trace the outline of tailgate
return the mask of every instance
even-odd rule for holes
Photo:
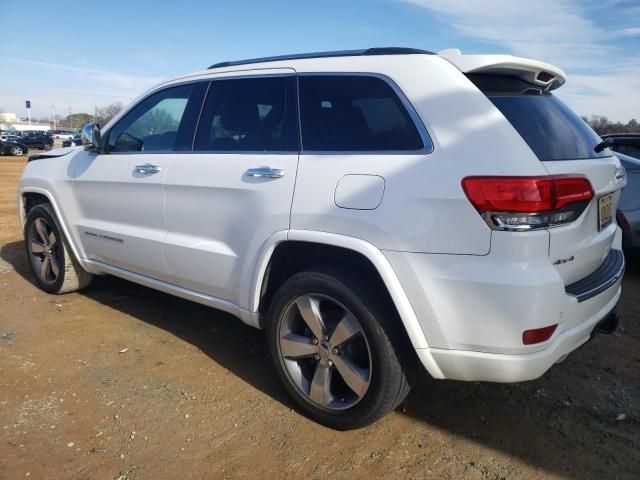
[[[601,140],[585,122],[547,89],[516,78],[502,75],[468,74],[473,83],[485,93],[528,145],[550,175],[585,176],[591,184],[594,196],[577,218],[561,225],[547,228],[550,236],[549,253],[550,259],[561,276],[566,286],[590,275],[600,267],[612,247],[617,228],[615,216],[621,190],[625,183],[624,172],[617,157],[608,149],[595,149]]]
[[[550,174],[582,174],[588,178],[594,190],[594,197],[586,209],[578,219],[566,225],[548,229],[550,235],[549,256],[555,267],[567,285],[582,279],[597,270],[607,256],[612,247],[617,227],[615,214],[624,180],[618,159],[614,155],[604,158],[567,161],[545,161],[544,165]]]

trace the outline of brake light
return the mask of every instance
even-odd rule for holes
[[[467,177],[462,180],[462,187],[468,199],[491,227],[506,230],[527,230],[537,228],[544,228],[573,221],[582,213],[595,194],[587,177],[575,175],[556,175],[551,176],[517,177]]]
[[[522,338],[523,344],[527,345],[539,343],[546,341],[552,336],[556,329],[558,325],[554,324],[549,326],[536,329],[527,330],[523,332]]]
[[[550,82],[555,77],[551,74],[547,72],[543,71],[542,71],[540,72],[539,72],[536,78],[537,80],[541,82],[546,83]]]

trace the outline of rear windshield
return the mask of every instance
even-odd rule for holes
[[[519,79],[492,75],[476,74],[468,76],[488,97],[514,127],[541,161],[576,160],[611,156],[608,148],[597,154],[593,149],[601,140],[593,130],[577,115],[555,96]]]

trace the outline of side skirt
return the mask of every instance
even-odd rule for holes
[[[232,302],[223,299],[185,288],[126,270],[119,268],[94,260],[83,259],[83,264],[86,264],[92,272],[104,274],[108,274],[157,290],[188,300],[226,312],[235,316],[248,325],[259,329],[259,321],[258,314],[242,308]]]

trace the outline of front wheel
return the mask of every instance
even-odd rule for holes
[[[338,269],[317,269],[296,274],[284,283],[274,296],[265,322],[268,346],[280,379],[284,387],[301,410],[320,423],[335,429],[345,430],[363,427],[381,418],[401,403],[409,392],[414,370],[413,358],[410,354],[411,348],[395,311],[374,288]]]
[[[59,294],[67,293],[82,289],[91,283],[93,275],[85,271],[73,256],[50,204],[42,204],[34,207],[28,214],[24,231],[26,246],[26,251],[32,271],[40,288],[48,293]]]
[[[43,145],[43,149],[46,151],[48,151],[52,149],[52,145],[51,145],[47,143]]]
[[[16,156],[20,156],[24,153],[22,148],[18,146],[13,146],[11,149],[11,155]]]

